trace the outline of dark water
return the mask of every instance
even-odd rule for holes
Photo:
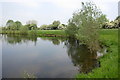
[[[25,72],[32,74],[38,78],[71,78],[75,77],[76,74],[83,72],[83,73],[87,73],[91,71],[94,68],[99,66],[99,63],[96,58],[96,54],[91,54],[87,48],[83,45],[78,45],[78,42],[72,39],[59,38],[53,37],[41,37],[29,36],[11,35],[2,35],[0,36],[2,43],[2,77],[5,78],[21,78],[25,76]]]

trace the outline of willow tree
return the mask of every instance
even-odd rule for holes
[[[77,11],[77,12],[74,13],[72,18],[69,21],[67,29],[67,32],[73,36],[75,36],[75,38],[76,38],[84,44],[88,46],[88,48],[92,51],[96,51],[100,49],[99,38],[99,28],[101,28],[103,24],[107,21],[106,16],[102,14],[102,12],[98,9],[96,5],[90,2],[83,3],[82,1],[82,9]]]

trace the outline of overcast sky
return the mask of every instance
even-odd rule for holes
[[[81,8],[81,3],[82,1],[86,2],[87,1],[91,1],[95,3],[101,10],[104,14],[106,14],[108,19],[113,20],[118,16],[118,1],[120,0],[0,0],[0,26],[5,24],[7,20],[11,19],[15,21],[20,21],[24,24],[27,22],[25,21],[32,20],[36,20],[38,24],[38,27],[43,24],[49,24],[53,22],[55,20],[60,20],[61,23],[65,23],[65,25],[68,21],[68,19],[72,17],[73,12],[74,12],[79,9]]]

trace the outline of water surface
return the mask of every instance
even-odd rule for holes
[[[76,41],[72,39],[61,38],[53,37],[39,37],[31,36],[13,35],[1,35],[2,47],[2,77],[5,78],[22,78],[26,75],[24,73],[26,72],[30,74],[32,74],[38,78],[71,78],[75,77],[76,74],[81,73],[81,72],[86,73],[90,72],[93,68],[98,67],[99,67],[99,63],[96,58],[96,54],[91,54],[87,48],[83,45],[78,45],[77,41]]]

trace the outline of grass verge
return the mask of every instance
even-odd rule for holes
[[[87,74],[83,74],[83,73],[76,75],[76,78],[118,78],[118,30],[116,29],[108,29],[110,30],[106,29],[102,29],[101,31],[100,29],[100,39],[103,43],[105,45],[109,46],[108,49],[108,50],[107,54],[102,57],[98,60],[100,60],[101,67],[99,68],[94,69],[93,71]]]
[[[66,37],[67,36],[64,30],[39,30],[33,31],[35,30],[30,30],[29,29],[28,34],[32,35],[30,34],[34,35],[34,34],[38,36],[45,37],[43,36],[48,37]],[[8,31],[3,31],[0,33],[7,34],[21,34],[20,31],[14,31],[6,30]]]

